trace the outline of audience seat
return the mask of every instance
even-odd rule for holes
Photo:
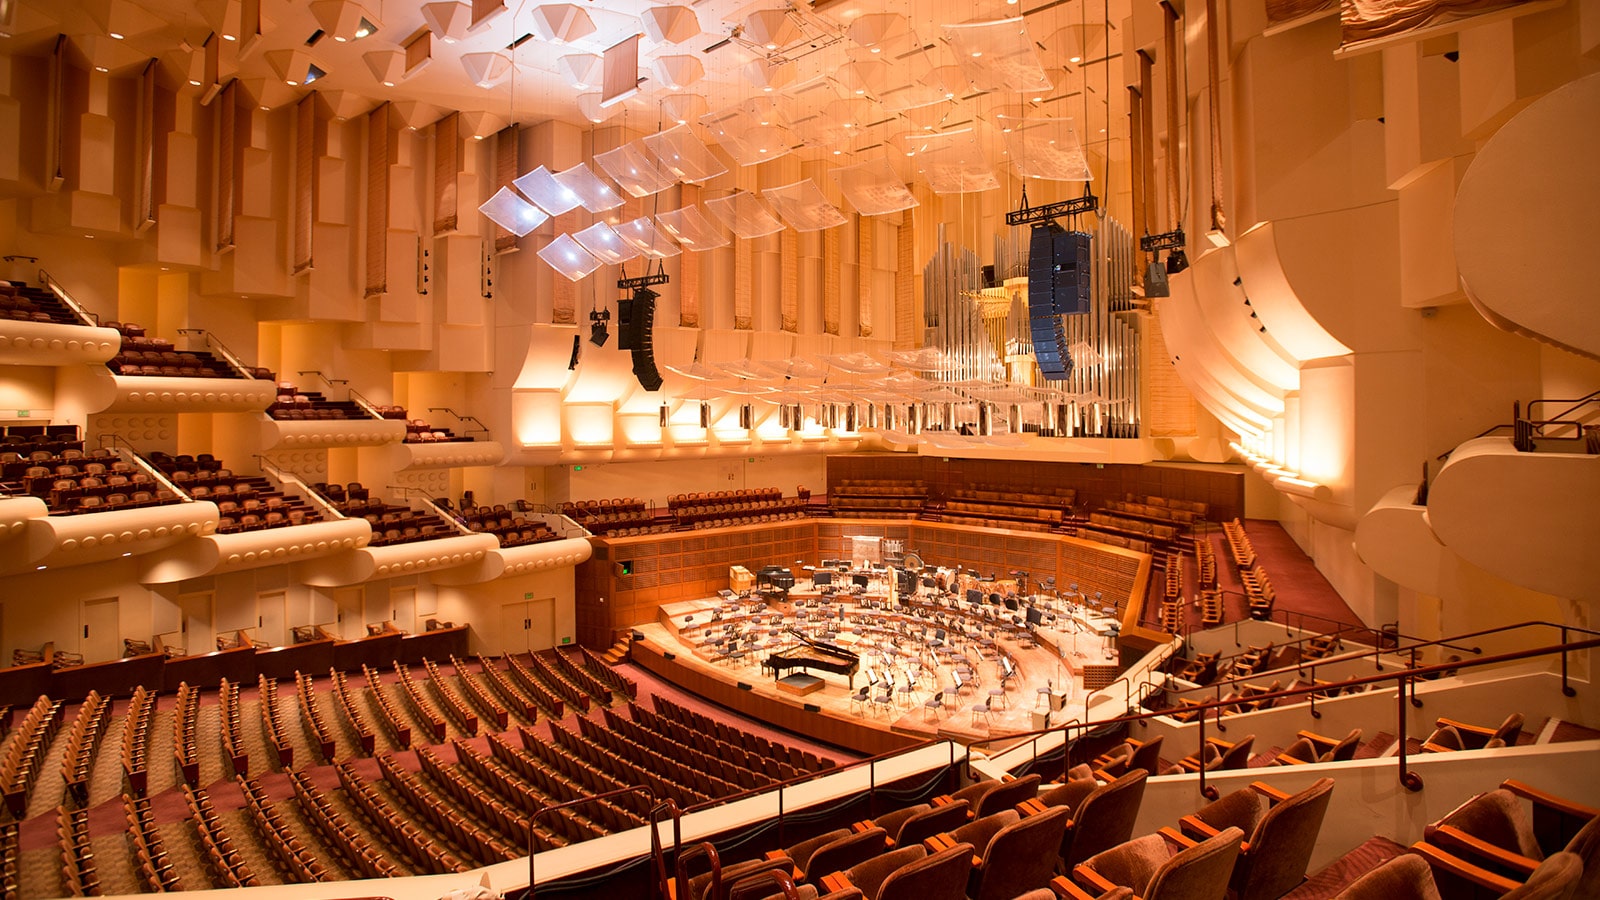
[[[1304,730],[1298,732],[1296,740],[1273,760],[1273,764],[1278,766],[1347,761],[1353,757],[1361,742],[1362,729],[1354,728],[1343,738],[1337,740]]]
[[[1198,840],[1212,838],[1231,826],[1249,835],[1239,853],[1229,885],[1234,900],[1275,900],[1302,882],[1333,792],[1334,779],[1323,777],[1308,788],[1290,796],[1259,782],[1229,794],[1180,819],[1183,834]],[[1263,800],[1269,805],[1263,812]]]
[[[1035,797],[1042,779],[1039,775],[1033,774],[1009,781],[999,780],[981,781],[961,789],[949,796],[953,800],[965,800],[971,805],[970,818],[979,819],[998,811],[1009,809],[1025,800]]]
[[[1021,818],[1014,810],[1005,810],[962,826],[952,834],[956,841],[971,844],[975,849],[974,865],[970,875],[967,893],[972,900],[1010,900],[1022,892],[1047,886],[1055,869],[1056,855],[1071,811],[1063,807],[1056,807],[1039,814]]]
[[[1337,895],[1333,900],[1445,900],[1433,870],[1453,865],[1449,859],[1426,858],[1413,854],[1402,854],[1362,876]],[[1520,883],[1474,867],[1475,871],[1452,869],[1452,874],[1474,879],[1491,893],[1498,893],[1500,900],[1563,900],[1584,895],[1577,893],[1585,866],[1575,854],[1561,852],[1553,855],[1538,866],[1526,881]]]
[[[868,900],[965,900],[968,875],[972,866],[973,847],[969,844],[960,843],[930,856],[922,845],[898,849],[881,855],[851,868],[844,875],[843,882],[835,890],[853,886]]]
[[[1091,779],[1080,779],[1057,787],[1039,797],[1039,802],[1048,807],[1065,807],[1071,811],[1073,817],[1066,823],[1058,854],[1066,871],[1088,858],[1129,840],[1141,805],[1148,775],[1145,769],[1133,769],[1107,784],[1098,785]]]
[[[1206,841],[1179,849],[1162,833],[1146,835],[1094,856],[1073,869],[1073,878],[1089,891],[1066,895],[1080,899],[1125,886],[1143,900],[1223,900],[1244,834],[1237,827],[1229,827]]]

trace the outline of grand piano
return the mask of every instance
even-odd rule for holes
[[[788,632],[798,643],[770,653],[763,665],[763,669],[771,669],[775,680],[782,678],[790,668],[818,669],[848,676],[849,685],[853,690],[853,678],[859,668],[859,658],[857,654],[831,642],[810,638],[791,627]]]

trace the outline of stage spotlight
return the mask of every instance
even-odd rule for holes
[[[1173,249],[1170,253],[1166,261],[1166,273],[1170,275],[1178,274],[1188,268],[1188,263],[1183,249],[1179,247]]]
[[[608,323],[611,317],[609,310],[596,310],[590,312],[591,330],[590,341],[597,346],[604,346],[609,337]]]

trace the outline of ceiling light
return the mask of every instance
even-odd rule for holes
[[[1073,56],[1069,58],[1069,63],[1078,63],[1082,60],[1080,56]]]
[[[109,71],[108,67],[102,66],[94,66],[96,72],[105,73]]]
[[[222,36],[223,39],[229,41],[236,41],[237,39],[235,35],[225,33]]]
[[[109,37],[116,40],[124,40],[124,35],[120,33],[116,32],[109,32]]]
[[[972,58],[978,58],[982,56],[982,50],[976,50],[971,53]]]

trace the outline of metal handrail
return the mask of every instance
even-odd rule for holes
[[[1407,737],[1405,710],[1407,703],[1415,707],[1422,705],[1415,692],[1415,682],[1457,673],[1461,669],[1488,666],[1558,654],[1561,658],[1562,694],[1569,697],[1577,693],[1569,684],[1567,655],[1575,651],[1600,648],[1600,637],[1574,642],[1565,641],[1568,630],[1600,635],[1594,630],[1540,622],[1527,624],[1553,625],[1561,629],[1563,643],[1528,650],[1512,651],[1472,660],[1460,660],[1352,678],[1329,684],[1279,690],[1254,696],[1253,700],[1272,701],[1335,689],[1394,682],[1399,687],[1397,737],[1400,782],[1409,790],[1416,791],[1422,788],[1421,777],[1407,768],[1405,744]],[[1070,767],[1070,748],[1087,730],[1147,720],[1166,715],[1167,710],[1132,713],[1106,720],[1059,726],[973,742],[968,748],[998,740],[1021,741],[1061,731],[1063,738],[1063,782]],[[1202,752],[1206,743],[1205,732],[1207,715],[1233,705],[1236,701],[1199,703],[1189,708],[1198,712],[1198,745]],[[1211,800],[1216,798],[1215,788],[1206,786],[1206,769],[1198,770],[1200,791]],[[1075,739],[1070,732],[1076,726],[1080,733]]]
[[[102,433],[97,436],[99,445],[103,450],[109,442],[113,449],[125,451],[132,456],[130,463],[139,467],[170,491],[182,502],[197,502],[167,476],[165,472],[145,459],[141,451],[133,444],[116,433]]]
[[[1547,422],[1560,420],[1588,404],[1600,402],[1600,388],[1580,398],[1572,399],[1543,398],[1530,401],[1527,406],[1530,420],[1532,418],[1533,410],[1536,405],[1550,403],[1572,403],[1573,405],[1551,417]],[[1534,424],[1545,424],[1536,420]]]
[[[74,299],[59,282],[54,279],[46,270],[39,268],[38,275],[40,282],[48,288],[83,321],[99,327],[100,323],[99,317]]]
[[[528,821],[529,871],[529,884],[526,896],[531,900],[535,896],[536,886],[536,861],[538,853],[534,830],[535,823],[546,814],[603,800],[619,795],[640,793],[645,794],[652,802],[657,800],[653,791],[647,785],[632,785],[593,795],[581,797],[561,803],[543,807],[533,813]]]
[[[377,419],[384,419],[383,414],[378,410],[377,406],[369,401],[363,396],[353,389],[347,389],[347,395],[349,400],[358,406],[371,417]]]
[[[471,422],[476,424],[476,430],[483,432],[486,436],[490,433],[489,429],[481,420],[474,416],[468,415],[462,415],[456,412],[452,408],[446,407],[429,407],[427,411],[432,412],[443,411],[453,416],[460,422]],[[471,429],[462,429],[465,431]]]
[[[213,350],[227,362],[239,375],[248,380],[257,380],[252,366],[248,366],[209,330],[201,328],[181,328],[176,331],[181,335],[197,334],[201,336],[209,349]]]
[[[288,472],[267,460],[262,454],[252,454],[263,474],[268,475],[277,480],[280,484],[293,484],[299,487],[301,495],[320,508],[324,517],[331,521],[335,521],[348,518],[322,494],[293,473]]]

